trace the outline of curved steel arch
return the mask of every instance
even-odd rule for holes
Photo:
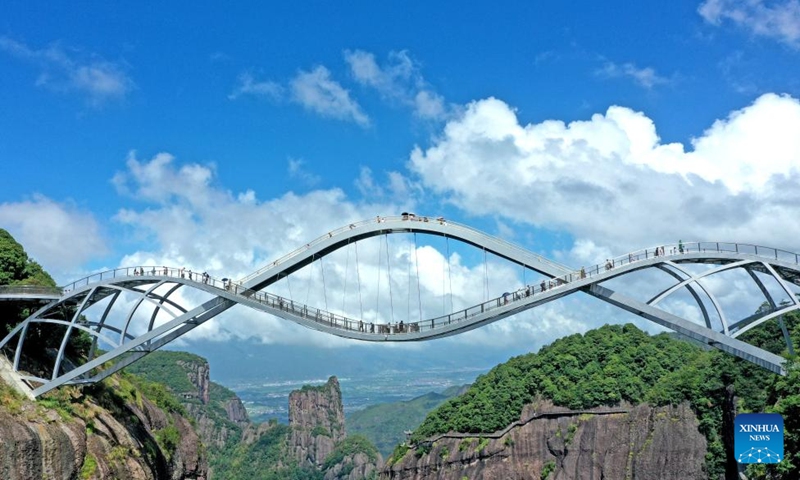
[[[237,282],[214,279],[166,267],[142,267],[142,275],[136,275],[141,267],[122,268],[93,275],[67,286],[59,299],[43,307],[19,325],[0,342],[3,349],[17,336],[13,367],[17,372],[28,327],[35,323],[66,325],[67,329],[57,355],[51,379],[22,375],[27,380],[42,384],[32,392],[38,395],[64,384],[89,383],[99,381],[237,304],[241,304],[329,334],[366,341],[420,341],[459,334],[571,294],[581,291],[694,339],[750,361],[777,373],[784,373],[783,358],[736,339],[742,333],[771,319],[800,308],[800,304],[785,282],[800,285],[800,259],[797,254],[761,247],[737,244],[699,243],[672,245],[645,249],[612,259],[607,264],[574,270],[482,232],[438,218],[405,216],[383,218],[348,225],[315,240]],[[362,319],[348,318],[268,293],[263,289],[314,261],[350,244],[373,236],[397,233],[423,233],[457,239],[534,270],[549,278],[546,288],[530,286],[507,297],[500,297],[448,315],[405,324],[402,330],[396,325],[367,323]],[[733,268],[743,268],[751,274],[770,304],[770,310],[729,325],[716,298],[702,283],[702,279]],[[639,301],[604,287],[603,282],[648,268],[658,268],[668,273],[678,282],[646,302]],[[685,287],[701,308],[706,325],[702,326],[655,307],[661,301]],[[61,368],[69,335],[75,328],[92,334],[93,342],[88,363],[61,374]],[[123,329],[106,324],[111,309],[121,292],[132,293],[137,299],[126,315]],[[189,310],[169,298],[185,286],[211,294],[212,298]],[[790,303],[777,305],[755,275],[754,270],[773,277],[789,296]],[[128,333],[134,315],[143,303],[154,307],[145,333],[134,335]],[[81,315],[86,309],[111,296],[99,321],[81,324]],[[714,330],[699,291],[706,295],[719,315],[723,331]],[[679,265],[685,263],[705,263],[719,265],[710,271],[695,276]],[[105,329],[119,335],[119,340],[110,342],[113,349],[95,358],[97,339],[110,343]],[[157,326],[156,317],[161,310],[172,318]],[[57,318],[56,312],[72,311],[70,321]],[[111,367],[95,372],[99,366],[111,360],[117,360]]]

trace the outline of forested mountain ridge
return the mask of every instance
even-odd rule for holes
[[[524,406],[548,401],[558,407],[580,410],[611,406],[648,404],[654,407],[687,405],[697,418],[697,430],[705,437],[707,444],[704,466],[705,477],[715,479],[724,474],[732,446],[727,436],[733,429],[726,424],[725,412],[735,415],[732,400],[734,391],[738,401],[738,412],[771,411],[782,413],[786,424],[785,460],[778,465],[753,467],[748,470],[755,478],[793,478],[798,470],[798,439],[800,432],[800,371],[792,359],[788,364],[788,376],[780,377],[717,350],[708,351],[667,334],[650,336],[632,325],[608,325],[581,335],[572,335],[556,341],[535,353],[515,357],[478,378],[465,394],[447,401],[429,415],[413,434],[411,444],[416,446],[415,455],[435,464],[428,439],[449,432],[458,432],[478,438],[503,429],[522,418]],[[746,341],[780,353],[783,346],[780,329],[773,322],[748,332]],[[410,456],[408,447],[398,447],[387,463],[389,467],[383,473],[388,478],[458,478],[443,476],[402,476],[390,466]],[[784,317],[796,345],[800,339],[800,316],[794,314]],[[450,447],[445,454],[438,450],[444,470],[448,458],[455,462],[474,461],[458,456],[451,459],[453,451]],[[504,455],[512,455],[513,445],[501,445]]]

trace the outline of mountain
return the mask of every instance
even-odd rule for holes
[[[383,459],[375,448],[363,435],[345,435],[345,420],[339,383],[336,377],[331,377],[324,385],[306,386],[289,394],[289,426],[275,422],[251,423],[240,400],[232,391],[209,380],[210,370],[208,362],[200,356],[184,352],[160,351],[154,352],[128,368],[130,374],[163,383],[192,417],[203,443],[207,447],[210,479],[235,480],[256,478],[267,479],[342,479],[355,480],[376,476]]]
[[[25,480],[33,478],[94,479],[207,479],[207,458],[200,439],[194,430],[189,415],[167,392],[163,386],[125,375],[115,375],[98,384],[81,388],[69,386],[49,392],[36,401],[31,401],[0,380],[0,478],[7,480]]]
[[[388,456],[397,445],[405,440],[405,431],[413,430],[424,420],[427,414],[446,400],[467,391],[468,385],[451,387],[439,393],[431,392],[406,401],[379,404],[370,406],[364,409],[350,413],[347,417],[348,432],[362,434],[371,441],[384,456]]]
[[[561,339],[535,353],[515,357],[480,377],[466,392],[443,403],[414,431],[409,443],[396,448],[380,476],[387,479],[531,478],[539,479],[604,478],[736,478],[739,470],[732,453],[733,416],[742,411],[782,413],[785,423],[785,458],[780,464],[750,466],[747,471],[751,478],[796,479],[800,449],[800,366],[789,359],[787,377],[781,377],[717,350],[707,350],[664,334],[650,336],[631,325],[606,327]],[[747,333],[746,341],[779,351],[781,334],[777,324],[766,324]],[[800,314],[784,316],[795,343],[800,339]]]

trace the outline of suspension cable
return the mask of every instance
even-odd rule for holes
[[[488,301],[489,291],[488,271],[487,260],[487,256],[486,249],[487,248],[483,247],[484,259],[484,302]]]
[[[356,261],[356,265],[357,283],[359,299],[360,313],[360,319],[364,319],[363,310],[363,305],[361,288],[360,279],[359,265],[358,256],[358,247],[357,249],[358,242],[354,242],[354,246]]]
[[[382,259],[381,252],[382,248],[379,238],[378,241],[378,273],[376,293],[376,320],[380,318],[379,311],[380,288],[381,272],[381,267]]]
[[[345,303],[347,287],[347,276],[349,264],[350,248],[350,239],[348,239],[346,250],[346,261],[344,277],[343,299],[342,302],[342,314],[345,315]]]
[[[445,305],[446,299],[446,262],[449,262],[447,255],[443,256],[442,269],[442,316],[446,315],[446,303]]]
[[[286,274],[285,277],[287,281],[288,286],[289,294],[290,301],[293,301],[293,298],[291,286],[290,275]]]
[[[407,310],[406,321],[410,323],[410,313],[411,291],[411,263],[410,252],[407,259]],[[416,232],[415,235],[415,247],[416,245]]]
[[[394,323],[393,299],[392,294],[392,285],[391,274],[390,259],[388,237],[388,233],[385,236],[386,249],[387,263],[387,274],[388,282],[390,297],[390,302],[391,322]]]
[[[322,274],[323,286],[323,291],[325,303],[325,311],[330,312],[328,305],[326,287],[325,277],[324,270],[323,256],[321,256],[319,260],[321,270]]]
[[[419,269],[417,249],[417,235],[415,231],[414,236],[414,241],[415,263],[416,267],[417,285],[418,300],[419,314],[419,321],[422,321],[421,300],[420,284]]]
[[[311,288],[312,281],[313,267],[314,258],[314,254],[312,254],[311,262],[309,266],[308,280],[307,285],[307,295],[305,303],[307,305],[309,305],[310,292]]]
[[[452,279],[452,274],[450,260],[449,242],[449,238],[445,235],[447,246],[447,256],[448,278],[449,287],[450,303],[450,311],[453,312],[453,302]]]

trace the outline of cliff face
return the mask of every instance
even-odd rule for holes
[[[458,434],[445,435],[411,450],[383,470],[380,479],[441,480],[510,478],[538,480],[545,478],[552,480],[583,479],[706,479],[703,469],[706,441],[698,430],[697,419],[687,404],[655,408],[645,405],[616,409],[599,409],[577,412],[555,407],[550,402],[541,402],[536,406],[528,405],[522,413],[520,421],[503,431],[483,437]]]
[[[289,445],[293,455],[300,462],[301,466],[320,466],[327,456],[332,453],[336,444],[345,438],[345,421],[340,386],[336,377],[331,377],[325,385],[318,387],[309,387],[291,392],[289,398],[289,423],[291,430]]]
[[[182,360],[178,360],[176,363],[186,371],[188,379],[197,388],[196,392],[185,392],[187,393],[196,394],[198,399],[205,405],[209,403],[210,378],[209,374],[210,370],[209,366],[207,362],[191,362]]]
[[[164,411],[146,398],[138,395],[131,401],[115,395],[108,386],[97,386],[92,393],[84,397],[75,389],[66,388],[59,392],[60,398],[48,398],[36,403],[16,396],[5,389],[0,416],[0,478],[10,480],[38,478],[59,479],[192,479],[207,479],[207,462],[199,439],[188,420],[177,413]]]
[[[318,387],[307,387],[291,392],[289,399],[289,415],[290,433],[288,442],[290,453],[303,467],[323,468],[325,480],[343,479],[352,480],[363,479],[375,474],[382,463],[382,459],[376,449],[361,437],[347,437],[345,431],[345,419],[339,383],[337,377],[331,377],[326,384]]]

